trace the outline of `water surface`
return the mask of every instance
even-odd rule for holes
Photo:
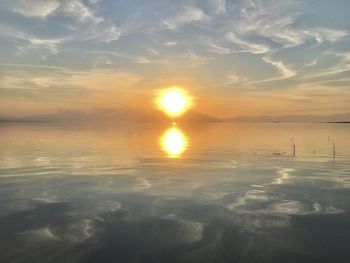
[[[208,124],[185,125],[135,124],[123,125],[91,124],[79,125],[47,123],[16,124],[10,123],[0,125],[0,262],[350,262],[350,136],[350,124]],[[296,157],[291,157],[291,138],[296,145]],[[335,143],[336,154],[333,158],[333,142]]]

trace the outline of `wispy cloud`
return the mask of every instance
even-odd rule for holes
[[[254,54],[258,54],[265,53],[271,50],[270,49],[270,48],[266,46],[251,42],[245,41],[238,37],[235,33],[232,32],[227,35],[228,40],[229,40],[233,43],[237,44],[239,47],[240,48],[236,51],[239,52],[249,52]]]
[[[282,61],[271,60],[273,59],[266,57],[261,58],[267,63],[268,63],[274,66],[279,70],[282,75],[281,77],[276,78],[274,79],[288,78],[292,77],[296,75],[296,72],[287,67]]]
[[[48,56],[57,54],[61,45],[78,42],[91,41],[110,42],[116,40],[120,37],[121,33],[120,29],[114,24],[100,15],[97,15],[96,6],[99,2],[94,2],[94,4],[89,6],[80,0],[62,1],[44,1],[40,0],[28,1],[16,0],[11,2],[7,8],[14,12],[26,17],[33,18],[31,17],[45,18],[45,21],[39,22],[41,26],[46,24],[49,26],[53,26],[64,33],[58,38],[49,36],[48,32],[46,37],[42,36],[41,32],[33,31],[31,27],[20,27],[17,25],[4,25],[0,27],[0,32],[2,36],[13,40],[17,45],[17,55],[24,55],[29,52],[38,54],[41,59],[46,59]],[[61,21],[57,28],[56,21]]]
[[[208,51],[211,52],[219,54],[228,54],[232,53],[232,50],[228,48],[220,46],[220,45],[213,43],[209,43],[209,47]]]
[[[202,10],[198,8],[188,6],[179,14],[175,16],[168,18],[163,21],[164,26],[167,28],[172,29],[176,29],[181,26],[187,24],[197,22],[206,19],[206,16]]]
[[[4,6],[13,12],[16,13],[23,15],[23,16],[41,18],[45,18],[59,8],[60,4],[60,1],[54,0],[47,1],[39,0],[29,0],[31,1],[23,0],[5,0],[3,4]]]
[[[150,64],[154,62],[154,61],[151,60],[145,57],[136,57],[134,60],[135,63],[140,64]]]

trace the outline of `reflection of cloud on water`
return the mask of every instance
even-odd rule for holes
[[[36,239],[43,240],[60,240],[60,238],[53,234],[49,228],[48,227],[44,227],[39,229],[31,230],[21,233],[22,236],[27,236],[27,238],[29,238],[33,240],[38,240]]]
[[[93,235],[94,231],[92,223],[92,220],[86,219],[81,219],[83,220],[78,220],[57,225],[30,230],[19,233],[19,235],[25,237],[33,242],[38,242],[46,240],[47,241],[60,241],[66,243],[79,243],[84,241],[88,239]]]
[[[268,211],[273,213],[288,214],[292,215],[305,214],[316,211],[310,204],[306,204],[299,201],[288,200],[284,200],[284,201],[276,203],[272,203],[267,209]]]
[[[324,207],[320,205],[322,204],[316,203],[310,203],[292,200],[284,200],[280,202],[272,203],[266,210],[267,212],[274,213],[290,215],[295,215],[318,214],[333,214],[345,212],[343,210],[336,208],[332,206],[326,206]]]
[[[112,212],[116,211],[121,208],[121,203],[117,201],[113,200],[102,200],[104,201],[99,201],[97,204],[97,211],[95,212],[99,213],[108,212]]]
[[[152,185],[148,179],[143,177],[142,178],[138,177],[140,178],[137,178],[138,184],[135,185],[134,190],[136,191],[140,191],[150,188]]]
[[[36,158],[35,157],[34,162],[35,164],[41,166],[46,166],[52,164],[57,159],[53,157],[44,156],[40,156]]]
[[[273,180],[271,184],[281,184],[290,179],[290,173],[295,171],[294,169],[288,168],[283,168],[277,171],[277,172],[279,176],[275,179]]]
[[[269,195],[266,191],[260,190],[249,190],[242,195],[235,198],[234,202],[226,205],[227,208],[231,210],[235,209],[235,208],[244,206],[250,203],[263,202],[270,200],[270,196]]]
[[[93,221],[90,219],[78,219],[80,220],[75,220],[69,221],[59,225],[55,225],[50,228],[51,232],[57,237],[61,240],[70,243],[79,243],[84,241],[90,238],[94,234],[95,230],[93,225]]]

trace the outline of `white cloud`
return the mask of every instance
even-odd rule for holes
[[[286,79],[297,76],[297,72],[289,68],[284,62],[271,59],[270,57],[264,56],[266,57],[262,57],[262,60],[269,64],[270,64],[276,68],[279,71],[280,75],[280,76],[268,78],[266,79],[255,81],[251,81],[250,83],[251,85],[264,83],[269,82],[277,81]]]
[[[58,53],[58,49],[57,45],[63,40],[57,39],[46,39],[34,38],[30,38],[32,39],[28,39],[28,40],[32,46],[41,47],[46,48],[44,49],[48,50],[49,54],[53,55]]]
[[[315,59],[311,61],[311,62],[304,65],[304,67],[311,67],[316,65],[318,61],[318,58]]]
[[[340,40],[349,35],[349,32],[342,30],[338,30],[327,28],[314,28],[311,30],[312,29],[307,30],[303,30],[302,33],[303,33],[307,36],[311,36],[320,44],[326,41],[333,42]]]
[[[303,80],[313,80],[317,82],[321,79],[323,81],[333,80],[335,79],[339,81],[341,81],[345,79],[347,79],[347,77],[342,77],[336,76],[337,74],[344,73],[350,71],[350,52],[347,52],[343,53],[327,51],[326,54],[329,54],[334,56],[340,58],[340,61],[334,65],[326,68],[317,72],[313,72],[304,76],[300,78]]]
[[[0,26],[0,34],[16,44],[16,55],[23,56],[27,54],[37,55],[40,59],[45,59],[49,56],[54,55],[58,53],[62,44],[72,43],[85,41],[104,42],[110,42],[119,39],[121,31],[117,26],[101,15],[97,13],[97,7],[98,1],[89,6],[80,0],[66,0],[58,1],[54,0],[50,1],[35,0],[31,1],[18,0],[9,2],[8,8],[12,11],[28,17],[33,17],[46,18],[40,23],[45,23],[49,27],[53,18],[60,21],[59,25],[66,34],[60,37],[42,37],[38,32],[33,31],[31,27],[21,27],[9,25],[4,25]]]
[[[246,5],[241,7],[240,12],[241,17],[238,22],[237,26],[235,28],[241,35],[248,34],[253,34],[259,36],[265,37],[283,45],[284,46],[294,46],[302,43],[302,38],[299,33],[294,27],[293,25],[296,19],[301,13],[301,1],[288,1],[278,2],[270,0],[265,1],[259,0],[255,1],[249,1]]]
[[[225,85],[229,85],[236,84],[241,82],[245,82],[247,80],[245,79],[241,79],[239,75],[234,73],[230,74],[229,74],[225,76],[226,80],[227,80],[225,84]]]
[[[5,1],[5,5],[6,5],[14,12],[20,14],[24,16],[31,17],[45,18],[59,8],[60,4],[60,2],[56,0],[52,0],[48,1],[44,0],[13,0],[9,1]]]
[[[72,42],[92,40],[107,42],[114,41],[120,38],[121,30],[114,24],[100,15],[97,14],[96,8],[97,2],[93,6],[95,9],[86,5],[80,0],[70,0],[62,3],[61,8],[56,12],[64,17],[68,17],[72,19],[68,24],[66,22],[64,25],[71,30],[75,32],[66,40]]]
[[[284,48],[298,46],[312,39],[314,39],[320,44],[326,41],[335,42],[349,35],[349,33],[343,30],[337,30],[329,28],[321,27],[306,28],[301,25],[297,26],[296,22],[298,18],[306,12],[302,1],[288,1],[278,2],[269,0],[265,1],[259,0],[255,0],[240,9],[241,18],[237,22],[237,26],[235,26],[233,31],[237,33],[241,36],[251,35],[257,37],[263,37],[281,45]]]
[[[186,9],[180,14],[174,17],[164,20],[163,23],[166,28],[172,29],[176,29],[181,26],[186,24],[200,21],[205,19],[207,17],[206,16],[201,9],[193,7],[186,7]]]
[[[145,57],[137,57],[134,59],[134,63],[141,64],[148,64],[153,63],[151,60]]]
[[[20,29],[14,27],[8,26],[0,26],[0,34],[4,37],[16,43],[16,55],[20,56],[24,55],[28,53],[37,53],[41,59],[46,59],[48,56],[53,55],[58,53],[58,46],[66,40],[64,39],[56,38],[50,39],[40,38],[33,35],[25,31],[21,31]]]
[[[78,20],[82,22],[90,22],[93,24],[98,24],[104,21],[103,17],[97,16],[95,15],[93,11],[79,0],[71,0],[69,1],[65,1],[60,9],[60,11],[64,13],[65,15],[69,15],[76,18]]]
[[[173,42],[169,41],[171,42],[165,42],[164,45],[169,46],[174,46],[178,44],[178,43],[174,41]]]
[[[267,63],[268,63],[276,67],[281,73],[283,78],[287,78],[292,77],[296,75],[296,72],[290,69],[281,61],[271,60],[273,59],[266,57],[261,58]]]
[[[233,52],[228,48],[223,47],[219,45],[212,43],[210,43],[209,46],[209,51],[214,53],[221,54],[229,54]]]
[[[266,46],[259,44],[246,41],[245,41],[238,37],[235,33],[232,32],[227,35],[227,39],[233,43],[237,44],[241,49],[236,51],[241,52],[249,52],[255,54],[261,54],[270,51],[270,48]]]

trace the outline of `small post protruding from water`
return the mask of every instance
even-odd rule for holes
[[[296,145],[297,144],[293,143],[293,157],[295,157],[296,153]]]
[[[296,153],[296,146],[294,142],[294,140],[292,137],[291,142],[292,142],[291,147],[291,156],[295,157]]]
[[[335,139],[332,139],[329,135],[328,137],[328,141],[332,141],[332,147],[333,159],[335,159],[336,155],[336,144],[334,140]]]

